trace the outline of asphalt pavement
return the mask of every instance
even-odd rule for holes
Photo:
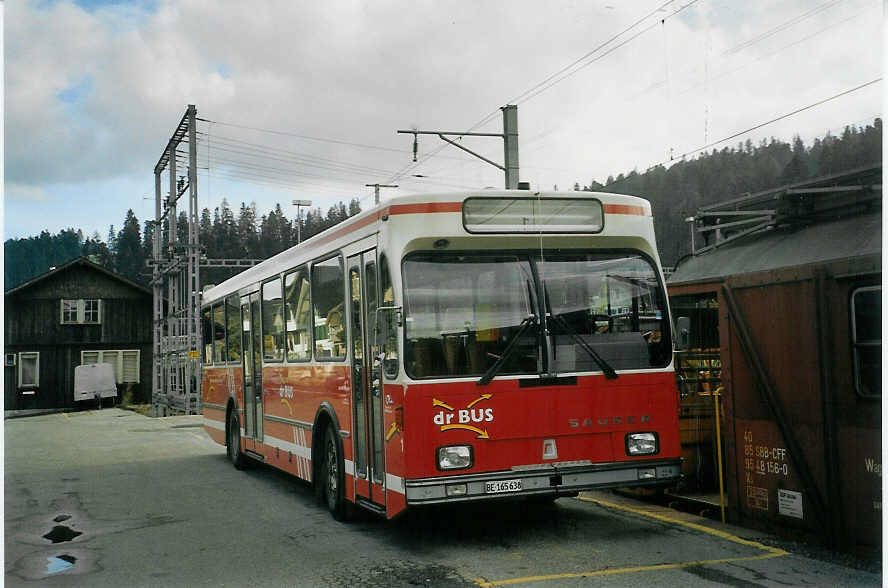
[[[546,506],[506,502],[417,510],[390,522],[366,513],[348,524],[334,521],[307,484],[265,466],[237,472],[227,461],[224,448],[210,440],[202,429],[202,416],[151,418],[117,408],[10,419],[5,422],[5,585],[10,586],[347,586],[351,587],[448,586],[709,586],[880,586],[879,570],[847,566],[841,558],[822,557],[767,535],[604,492],[587,493]]]

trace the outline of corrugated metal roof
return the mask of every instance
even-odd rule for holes
[[[668,280],[669,285],[717,279],[730,276],[881,254],[881,214],[871,214],[852,217],[800,227],[784,228],[772,228],[684,260],[676,268]]]

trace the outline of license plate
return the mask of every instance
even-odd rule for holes
[[[511,480],[504,480],[485,482],[485,493],[490,494],[500,493],[517,492],[522,490],[522,480],[518,479]]]

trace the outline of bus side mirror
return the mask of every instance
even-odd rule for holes
[[[675,342],[676,350],[682,351],[687,350],[690,346],[691,332],[690,317],[678,317],[676,323],[676,333]]]

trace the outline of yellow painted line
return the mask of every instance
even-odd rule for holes
[[[68,413],[62,413],[65,418],[65,419],[70,420],[70,417]]]
[[[775,558],[785,554],[764,553],[760,555],[676,563],[618,568],[572,573],[565,573],[514,578],[504,580],[488,581],[481,579],[474,580],[479,587],[486,588],[552,580],[607,576],[631,573],[677,569],[699,566]]]
[[[643,572],[656,571],[747,561],[763,560],[790,555],[787,551],[742,538],[727,532],[660,514],[603,500],[585,497],[577,497],[582,501],[594,503],[604,507],[623,511],[688,528],[739,544],[759,549],[766,553],[756,555],[728,558],[636,566],[579,572],[520,577],[501,580],[490,581],[483,579],[474,580],[479,587],[486,588],[552,580],[597,577]]]
[[[781,549],[768,546],[754,541],[743,539],[732,534],[702,525],[674,518],[664,515],[599,499],[583,497],[578,497],[579,500],[594,503],[606,507],[624,511],[689,528],[721,538],[729,541],[763,550],[776,556],[782,556],[790,554]]]

